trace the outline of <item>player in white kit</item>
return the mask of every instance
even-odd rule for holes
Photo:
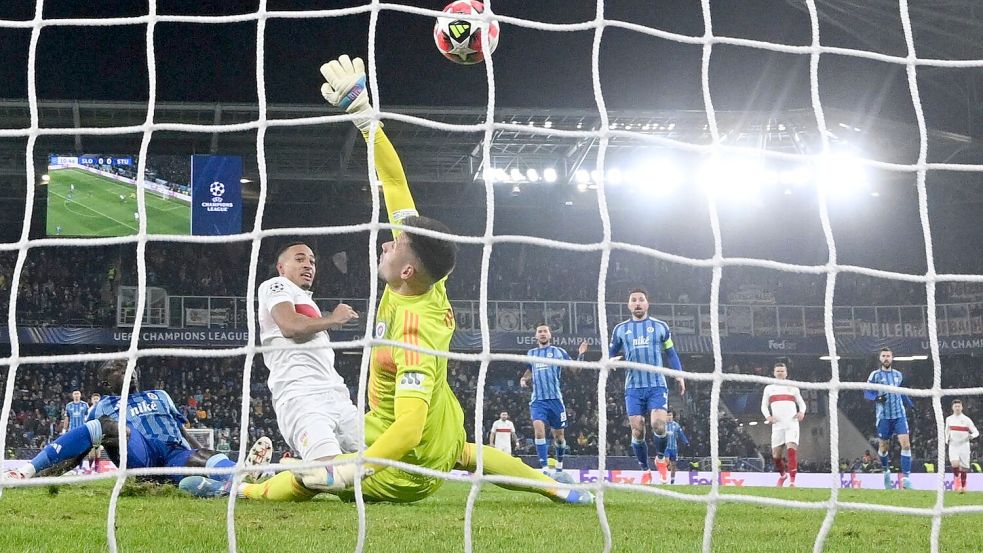
[[[947,417],[945,423],[945,440],[948,444],[948,453],[954,476],[954,482],[953,489],[961,493],[966,493],[967,475],[970,468],[970,441],[980,435],[973,421],[962,412],[962,401],[956,399],[951,403],[953,414]]]
[[[500,418],[493,423],[489,436],[489,444],[498,449],[510,455],[512,454],[512,447],[517,438],[514,425],[506,411],[500,412]]]
[[[805,416],[806,406],[798,387],[781,384],[768,384],[764,390],[761,405],[761,411],[767,423],[772,425],[772,435],[771,442],[774,466],[780,474],[777,486],[782,487],[788,477],[790,486],[794,488],[797,471],[797,448],[799,441],[799,423]],[[787,378],[787,366],[783,361],[774,364],[774,378],[783,380]],[[782,453],[783,446],[787,452],[788,460],[786,473],[786,463]]]
[[[264,346],[315,346],[315,349],[293,349],[267,351],[263,353],[264,361],[270,372],[268,382],[280,431],[290,448],[299,452],[303,461],[328,460],[341,453],[355,451],[357,446],[358,413],[346,385],[334,366],[335,357],[327,331],[339,327],[358,316],[350,306],[341,303],[330,314],[323,316],[313,300],[310,289],[316,273],[316,261],[313,251],[304,243],[292,243],[279,249],[276,266],[279,276],[267,280],[259,286],[259,318],[261,341]]]

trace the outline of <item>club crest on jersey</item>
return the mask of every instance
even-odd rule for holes
[[[376,324],[375,330],[375,338],[384,338],[387,328],[385,322],[381,321]]]
[[[146,394],[148,398],[155,400],[159,400],[160,399],[158,395],[152,392],[149,392]]]
[[[554,357],[554,355],[552,351],[547,353],[546,357],[550,358]]]
[[[654,333],[655,330],[654,327],[647,327],[647,332],[650,333]]]

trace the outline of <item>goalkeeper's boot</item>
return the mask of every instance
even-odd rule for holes
[[[569,473],[562,471],[556,471],[550,476],[555,480],[560,483],[571,484],[577,483],[574,479]]]
[[[890,471],[885,471],[884,474],[884,485],[885,489],[892,489],[891,475]]]
[[[244,465],[248,470],[256,466],[265,465],[269,464],[272,458],[273,448],[272,441],[267,437],[264,436],[257,439],[248,452]],[[248,482],[257,482],[262,473],[262,470],[251,470],[244,475],[244,480]]]
[[[184,477],[179,484],[179,489],[195,497],[204,498],[208,498],[223,497],[229,495],[232,485],[232,479],[223,481],[215,480],[200,475]]]
[[[910,478],[908,476],[904,476],[902,479],[902,488],[908,490],[913,488]]]

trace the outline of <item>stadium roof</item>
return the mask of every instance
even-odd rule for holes
[[[364,150],[356,149],[357,130],[347,122],[326,123],[310,119],[337,114],[324,105],[269,105],[268,120],[298,119],[303,125],[269,127],[264,145],[272,194],[276,194],[280,183],[299,185],[305,182],[366,183],[367,163]],[[463,183],[479,178],[482,159],[484,108],[433,108],[414,106],[387,106],[385,111],[403,116],[403,120],[386,120],[386,130],[400,152],[409,180],[416,183]],[[561,181],[570,180],[579,168],[593,169],[600,142],[598,137],[572,136],[564,131],[588,131],[600,128],[601,119],[595,110],[569,109],[544,110],[498,108],[494,119],[509,126],[494,130],[491,150],[492,166],[503,170],[554,167]],[[669,148],[683,150],[688,145],[706,145],[712,142],[706,115],[703,111],[610,111],[608,120],[612,129],[636,133],[631,136],[612,136],[607,151],[608,168],[626,159]],[[817,154],[821,147],[813,110],[770,112],[720,112],[715,115],[723,144],[782,154]],[[913,164],[917,159],[919,140],[916,126],[838,110],[825,110],[830,142],[857,148],[864,157],[890,163]],[[39,121],[43,128],[139,127],[146,119],[147,104],[138,102],[47,100],[39,104]],[[257,180],[256,129],[214,133],[199,127],[199,132],[155,131],[150,148],[151,154],[219,153],[244,156],[246,178]],[[156,108],[154,122],[201,125],[247,125],[260,117],[256,104],[159,103]],[[93,153],[122,154],[139,152],[140,132],[114,136],[83,134],[39,137],[35,149],[38,170],[42,170],[48,153]],[[980,163],[983,145],[964,135],[928,130],[929,162]],[[0,174],[10,190],[22,189],[24,168],[25,138],[0,138]],[[27,100],[0,100],[0,129],[25,129],[31,120]],[[475,126],[468,133],[432,128],[407,122],[413,118],[440,123]]]

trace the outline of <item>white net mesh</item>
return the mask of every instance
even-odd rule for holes
[[[806,0],[812,33],[810,45],[798,46],[714,35],[709,0],[701,0],[705,34],[688,36],[605,17],[605,3],[597,1],[595,19],[575,24],[558,24],[495,16],[502,23],[545,31],[592,31],[594,35],[591,65],[593,91],[602,126],[596,131],[550,129],[495,122],[495,63],[487,59],[488,104],[484,124],[455,125],[384,110],[383,84],[378,81],[375,60],[376,34],[380,12],[388,10],[436,18],[438,11],[376,1],[352,8],[305,11],[268,11],[266,0],[260,0],[257,12],[230,16],[181,16],[158,14],[155,0],[149,0],[149,14],[137,17],[88,19],[43,19],[44,0],[37,0],[34,18],[28,21],[0,21],[0,27],[31,29],[27,66],[30,125],[22,129],[0,129],[0,138],[26,138],[26,203],[21,236],[17,242],[0,244],[0,251],[16,251],[7,322],[12,354],[0,362],[8,367],[0,421],[0,462],[4,453],[8,421],[18,367],[28,364],[127,359],[127,371],[121,399],[125,404],[129,382],[139,358],[155,356],[198,357],[244,356],[238,459],[244,459],[248,438],[251,371],[255,355],[265,350],[255,346],[256,313],[248,309],[248,346],[222,349],[138,348],[146,296],[146,246],[149,241],[215,243],[234,240],[251,242],[246,305],[254,305],[260,247],[264,238],[291,235],[324,235],[369,231],[369,260],[377,253],[379,232],[393,227],[380,221],[379,187],[373,169],[367,176],[372,183],[372,222],[342,227],[263,229],[268,177],[264,141],[268,128],[334,123],[353,119],[346,115],[268,120],[264,64],[265,29],[269,19],[331,18],[369,13],[368,70],[376,120],[390,119],[450,132],[483,132],[486,226],[481,236],[444,235],[427,231],[416,232],[481,246],[480,317],[482,348],[477,354],[439,352],[403,345],[409,349],[465,361],[480,361],[473,435],[483,436],[484,381],[491,361],[528,362],[529,357],[490,352],[488,301],[488,278],[492,248],[497,244],[523,244],[602,254],[596,298],[599,312],[604,313],[608,264],[613,250],[712,270],[710,309],[714,371],[708,374],[685,373],[687,380],[712,382],[709,416],[713,479],[708,495],[688,495],[661,489],[602,481],[577,487],[593,490],[606,553],[614,547],[604,501],[606,489],[621,489],[707,504],[702,547],[710,552],[718,505],[723,501],[826,511],[826,516],[813,545],[815,551],[822,550],[839,510],[864,510],[932,517],[931,550],[938,551],[942,516],[957,513],[983,513],[983,506],[943,507],[944,473],[938,472],[936,502],[930,509],[847,502],[839,500],[838,417],[830,416],[830,499],[816,502],[784,500],[740,494],[721,494],[718,477],[720,392],[724,382],[776,383],[773,378],[723,373],[720,328],[720,285],[723,267],[743,266],[825,276],[824,326],[833,373],[828,383],[793,382],[804,389],[828,390],[831,413],[837,412],[840,391],[870,388],[899,393],[899,388],[840,380],[833,326],[833,302],[837,273],[848,272],[874,277],[924,283],[928,304],[928,333],[933,369],[932,388],[903,390],[913,397],[931,397],[938,433],[942,435],[942,394],[983,394],[983,388],[942,389],[935,302],[936,282],[983,282],[983,275],[936,274],[925,182],[928,170],[983,171],[983,166],[928,162],[926,128],[916,76],[919,67],[983,67],[983,60],[918,59],[906,0],[899,3],[907,50],[905,57],[825,46],[820,42],[819,21],[815,0]],[[762,259],[724,257],[717,203],[711,195],[709,212],[714,248],[710,258],[690,258],[613,239],[604,183],[600,184],[597,196],[603,231],[601,242],[582,244],[525,236],[495,235],[495,200],[490,162],[493,133],[501,129],[568,137],[599,139],[597,168],[603,172],[609,141],[616,136],[711,155],[734,151],[722,143],[710,92],[709,71],[711,55],[716,44],[809,56],[812,105],[825,152],[828,148],[826,122],[819,94],[818,62],[823,54],[852,56],[904,66],[920,132],[918,162],[909,165],[865,160],[866,166],[916,175],[919,212],[928,264],[926,274],[907,274],[839,263],[823,190],[817,186],[821,225],[828,250],[828,261],[820,265],[801,265]],[[123,353],[23,356],[16,330],[17,289],[30,248],[91,246],[136,243],[139,293],[130,347]],[[149,145],[154,132],[225,133],[256,129],[260,191],[253,230],[238,235],[217,237],[148,235],[143,183]],[[146,25],[146,59],[149,70],[149,94],[145,123],[134,127],[42,128],[39,123],[36,68],[38,39],[43,28],[54,26],[111,26]],[[139,233],[131,237],[79,239],[29,239],[35,184],[35,143],[44,135],[109,135],[141,132],[137,190]],[[702,46],[702,92],[712,144],[704,146],[610,128],[600,79],[599,54],[605,29],[618,28],[676,42]],[[259,118],[246,123],[206,125],[155,122],[156,78],[155,26],[161,22],[206,25],[256,22],[256,75]],[[115,477],[107,522],[109,550],[117,551],[116,516],[119,495],[126,476],[183,473],[235,473],[236,484],[244,471],[241,460],[235,469],[128,469],[125,441],[120,453],[121,470],[110,475],[45,478],[3,483],[3,487],[36,486]],[[468,477],[449,475],[400,463],[380,461],[413,472],[471,483],[466,507],[464,550],[473,550],[472,517],[479,490],[485,482],[530,482],[483,475],[480,447],[475,475]],[[364,412],[369,353],[372,346],[393,343],[372,338],[373,318],[378,292],[376,267],[372,265],[369,301],[363,339],[332,344],[336,348],[363,348],[357,407]],[[557,361],[557,365],[598,370],[598,406],[606,405],[606,381],[612,368],[632,368],[668,374],[669,370],[609,359],[605,351],[599,363]],[[605,473],[607,413],[599,409],[598,470]],[[235,496],[228,500],[227,523],[229,551],[236,551]],[[358,492],[358,552],[364,549],[366,530],[365,506]],[[945,466],[944,441],[938,440],[937,467]],[[599,316],[600,336],[610,333],[605,316]],[[798,159],[802,157],[765,151],[772,158]],[[367,165],[374,168],[373,151],[369,148]],[[118,423],[122,433],[125,414]]]

